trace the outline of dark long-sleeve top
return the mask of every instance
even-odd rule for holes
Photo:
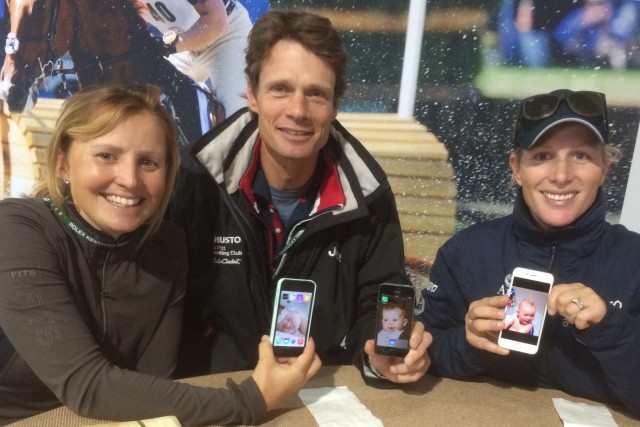
[[[7,199],[0,202],[0,425],[64,404],[82,416],[113,420],[133,420],[175,414],[183,424],[226,423],[255,423],[265,412],[264,401],[254,381],[250,379],[240,385],[229,384],[229,390],[200,388],[174,382],[169,379],[175,367],[182,323],[182,311],[187,275],[185,237],[178,227],[165,222],[156,233],[140,245],[143,229],[115,240],[91,227],[70,205],[60,209],[42,199]]]

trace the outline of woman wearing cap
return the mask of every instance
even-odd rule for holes
[[[423,292],[425,308],[421,319],[433,336],[433,343],[429,350],[432,374],[461,378],[481,374],[526,385],[560,389],[574,395],[621,405],[634,415],[640,416],[637,386],[640,382],[640,364],[636,361],[640,350],[640,236],[622,226],[607,224],[601,187],[618,152],[607,144],[608,128],[605,96],[595,92],[560,90],[524,99],[520,105],[512,153],[509,162],[518,191],[513,213],[503,218],[472,226],[458,233],[440,248],[431,272],[431,286]],[[552,272],[556,280],[549,296],[549,312],[538,352],[534,355],[512,352],[498,346],[497,335],[504,327],[505,307],[509,299],[506,293],[512,271],[516,266]]]

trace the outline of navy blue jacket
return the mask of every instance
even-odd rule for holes
[[[574,395],[621,405],[634,415],[640,416],[640,396],[637,391],[640,380],[640,236],[619,225],[611,225],[605,221],[605,209],[601,194],[587,212],[571,225],[542,232],[535,226],[520,193],[512,215],[470,227],[455,235],[440,248],[432,269],[430,286],[421,293],[425,300],[425,311],[419,316],[435,339],[429,351],[432,361],[431,372],[442,376],[462,378],[481,374],[508,381],[535,386],[560,389]],[[558,315],[547,317],[539,351],[535,356],[513,352],[505,357],[473,348],[466,341],[464,319],[470,303],[488,296],[505,294],[513,268],[517,266],[552,272],[556,284],[580,282],[591,288],[608,303],[606,315],[601,322],[581,332]]]

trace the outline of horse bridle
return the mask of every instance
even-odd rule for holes
[[[50,65],[51,69],[49,75],[52,76],[75,73],[79,70],[88,69],[97,66],[102,74],[105,67],[113,63],[126,60],[151,53],[147,51],[134,51],[115,56],[102,57],[97,55],[91,56],[81,52],[90,62],[81,65],[74,63],[73,69],[63,69],[61,60],[58,63],[58,68],[53,68],[53,60],[60,58],[62,56],[57,52],[54,41],[55,39],[60,6],[60,0],[53,0],[51,5],[52,11],[49,21],[49,27],[48,31],[42,34],[18,38],[15,33],[8,33],[5,44],[5,54],[14,54],[18,52],[20,47],[27,43],[39,43],[46,42],[49,58],[54,58],[49,60],[43,65],[39,57],[40,67],[40,74],[32,77],[35,81],[42,79],[45,75],[47,66]],[[78,19],[79,9],[75,1],[71,0],[67,0],[77,18],[73,20],[73,35],[74,41],[77,36],[79,29]],[[27,68],[31,65],[27,63]]]
[[[74,61],[74,71],[90,69],[97,66],[100,70],[100,74],[104,74],[105,68],[114,63],[130,60],[139,57],[156,54],[154,52],[147,50],[134,50],[115,56],[111,56],[88,54],[78,47],[80,50],[79,54],[83,56],[88,63],[80,64]],[[77,19],[74,20],[74,27],[73,31],[74,39],[75,41],[79,30],[78,25],[80,12],[75,0],[67,0],[71,5]],[[57,4],[60,0],[55,0]]]

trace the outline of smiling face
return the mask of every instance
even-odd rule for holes
[[[143,112],[128,117],[107,134],[88,141],[73,141],[66,153],[59,153],[56,168],[60,177],[69,183],[71,198],[79,213],[92,226],[116,239],[121,235],[135,230],[149,220],[159,207],[166,189],[166,167],[167,143],[156,118],[151,113]]]
[[[297,188],[281,188],[271,179],[274,174],[283,173],[295,176],[299,171],[305,171],[308,179],[315,167],[318,153],[328,140],[332,120],[336,117],[338,107],[334,102],[335,73],[324,61],[298,43],[282,39],[274,45],[263,66],[257,88],[248,87],[247,93],[249,109],[258,114],[259,132],[263,142],[261,149],[261,162],[266,175],[271,185],[284,190]],[[301,177],[301,184],[306,184],[305,177]]]
[[[550,227],[560,227],[568,225],[584,214],[595,201],[599,188],[604,182],[610,166],[610,161],[605,160],[602,145],[591,130],[579,123],[563,123],[547,131],[533,147],[523,151],[520,157],[511,153],[510,163],[516,183],[521,186],[524,199],[534,219],[544,231]]]
[[[522,302],[519,306],[517,313],[517,317],[521,325],[528,325],[532,323],[535,317],[536,310],[535,306],[531,304],[526,302]]]

